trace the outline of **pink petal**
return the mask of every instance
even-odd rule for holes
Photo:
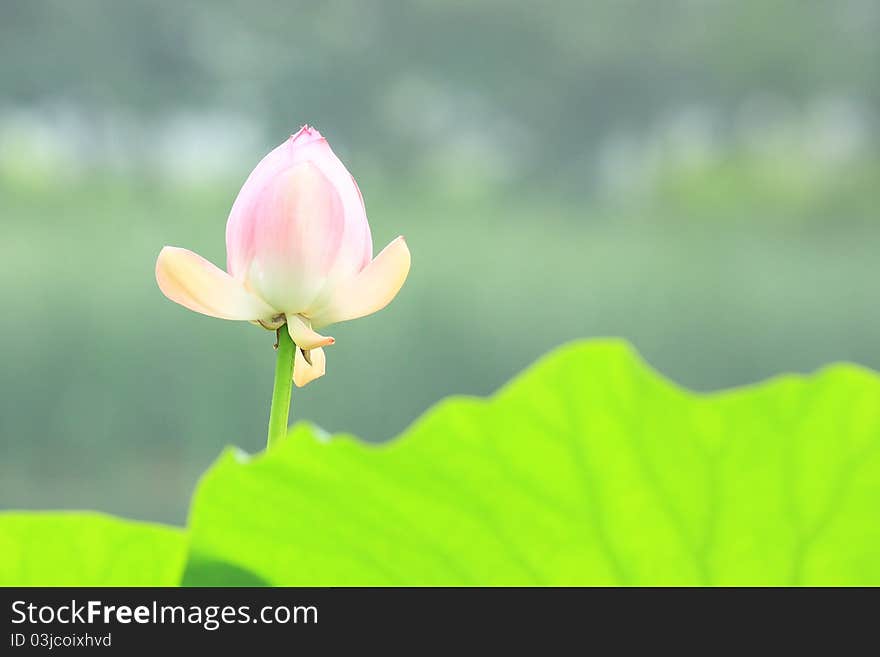
[[[342,244],[345,225],[343,206],[338,192],[318,167],[312,163],[305,162],[276,176],[255,202],[250,221],[253,227],[247,247],[253,252],[245,275],[235,275],[247,280],[252,289],[273,306],[289,313],[297,313],[306,310],[324,287]]]
[[[258,164],[241,189],[229,216],[226,233],[228,271],[235,277],[245,281],[273,305],[279,305],[273,297],[277,288],[299,281],[299,293],[288,295],[285,312],[302,312],[313,306],[325,304],[337,282],[352,276],[364,268],[372,257],[372,242],[362,197],[355,181],[318,131],[305,125],[301,130],[271,152]],[[306,238],[284,243],[261,239],[261,235],[279,230],[279,219],[299,224],[292,201],[308,186],[316,185],[315,195],[334,198],[331,206],[325,205],[323,212],[313,213]],[[283,267],[267,267],[262,263],[278,259],[278,250],[285,250],[286,262],[299,263],[285,272]],[[310,254],[311,262],[303,262],[302,253]],[[309,273],[309,280],[298,281],[304,272]],[[294,185],[297,189],[284,191],[286,185]],[[261,286],[272,287],[270,292],[262,292]],[[330,187],[332,194],[321,190]],[[291,230],[293,236],[302,231]],[[289,175],[298,169],[298,175]]]
[[[276,176],[291,167],[293,150],[291,138],[278,146],[264,157],[250,174],[241,189],[231,209],[226,228],[227,262],[227,269],[234,277],[243,278],[253,254],[253,244],[255,225],[253,219],[254,207]]]
[[[156,278],[161,291],[171,300],[198,313],[229,320],[267,320],[278,313],[260,298],[247,290],[243,284],[205,259],[191,251],[182,248],[166,246],[161,251],[156,262]]]
[[[332,270],[329,275],[331,279],[348,277],[363,269],[372,259],[372,241],[363,198],[355,180],[324,138],[313,128],[306,126],[292,138],[292,165],[309,161],[319,168],[336,190],[342,203],[345,218],[344,237]]]
[[[385,307],[397,294],[406,280],[410,268],[411,256],[405,240],[402,236],[392,241],[381,253],[358,274],[337,288],[328,304],[311,315],[312,324],[316,328],[369,315]]]

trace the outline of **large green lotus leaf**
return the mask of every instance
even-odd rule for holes
[[[186,539],[183,530],[166,526],[123,520],[97,513],[37,512],[4,512],[0,517],[0,586],[173,586],[179,582],[186,553]]]
[[[754,387],[708,396],[689,393],[661,378],[622,342],[600,341],[566,345],[543,359],[489,399],[454,398],[440,403],[393,442],[374,447],[347,436],[328,437],[304,424],[270,452],[253,458],[229,449],[200,482],[191,511],[190,584],[198,584],[199,564],[231,563],[271,583],[287,585],[689,585],[880,584],[880,377],[856,366],[834,366],[810,377],[786,376]]]

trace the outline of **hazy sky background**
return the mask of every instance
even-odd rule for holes
[[[540,355],[567,340],[609,335],[627,338],[662,373],[696,390],[715,390],[846,359],[880,369],[878,106],[880,102],[880,4],[867,0],[520,2],[142,2],[9,0],[0,7],[0,280],[3,363],[0,381],[0,508],[86,507],[180,523],[195,479],[227,443],[255,452],[263,447],[273,367],[272,336],[250,326],[197,317],[162,298],[152,277],[155,258],[163,244],[186,246],[223,265],[225,216],[242,182],[261,156],[307,121],[321,129],[361,184],[377,248],[403,232],[414,254],[411,278],[393,306],[372,317],[336,327],[325,378],[294,394],[293,417],[376,441],[392,438],[431,404],[449,394],[488,394]]]

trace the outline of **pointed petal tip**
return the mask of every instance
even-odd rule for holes
[[[286,316],[288,331],[292,339],[299,349],[309,350],[331,345],[335,343],[335,337],[321,335],[312,329],[311,322],[300,315],[296,314],[290,314]]]
[[[411,264],[411,254],[408,245],[408,243],[404,235],[399,235],[386,246],[383,252],[387,250],[395,252],[395,256],[401,264],[405,261],[407,273]],[[379,255],[383,255],[381,251]]]
[[[291,135],[290,142],[299,144],[300,142],[304,144],[309,143],[313,141],[326,140],[316,128],[308,124],[304,124],[297,132]]]

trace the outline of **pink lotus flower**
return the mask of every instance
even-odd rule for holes
[[[293,380],[299,387],[325,374],[325,357],[322,347],[333,344],[335,339],[316,332],[327,325],[368,315],[382,309],[396,296],[408,275],[411,256],[403,236],[395,239],[373,259],[371,234],[362,197],[354,179],[318,131],[306,126],[263,158],[247,179],[232,207],[226,227],[227,273],[188,249],[166,246],[160,252],[156,265],[156,278],[161,291],[170,299],[198,313],[229,320],[247,320],[275,330],[286,324],[296,348]]]

